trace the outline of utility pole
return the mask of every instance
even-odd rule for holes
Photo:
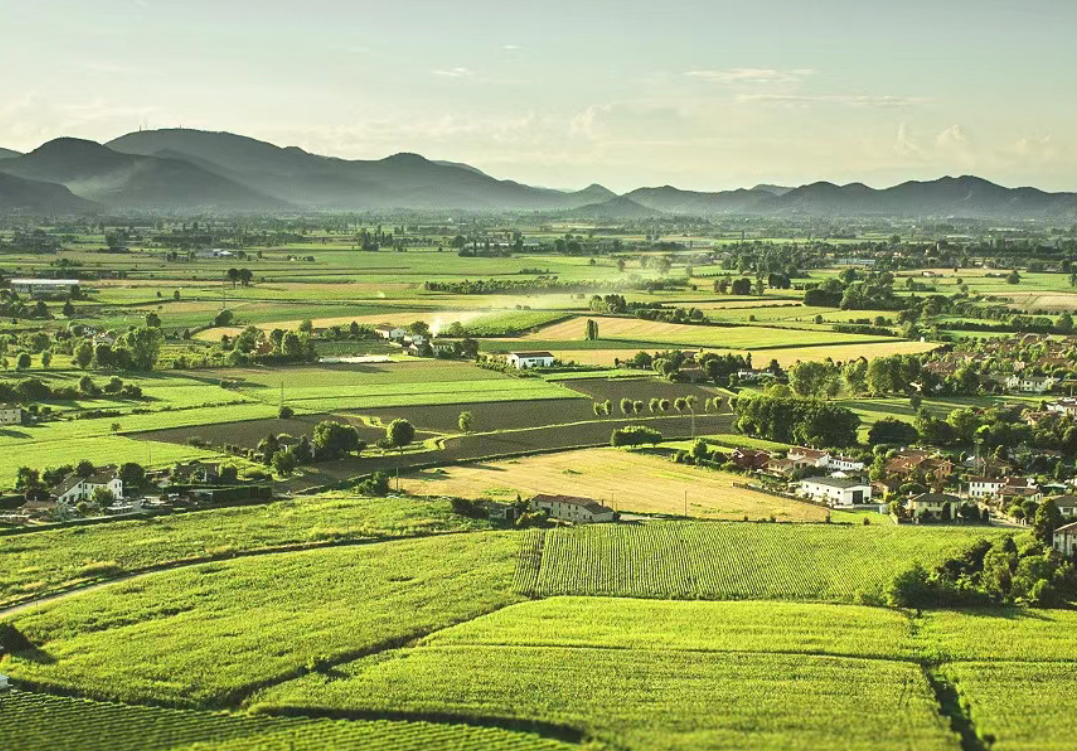
[[[687,492],[687,488],[685,488],[684,493],[684,515],[686,519],[688,516],[688,509]]]

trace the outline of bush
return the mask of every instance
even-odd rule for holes
[[[368,496],[383,497],[389,493],[390,478],[385,472],[375,472],[372,476],[364,480],[357,485],[357,489],[360,494]]]
[[[278,412],[278,417],[281,419],[291,419],[294,415],[294,410],[290,407],[286,405],[282,405]]]
[[[655,429],[640,425],[631,425],[614,430],[611,435],[611,443],[612,447],[633,446],[648,444],[655,445],[662,440],[662,434]]]

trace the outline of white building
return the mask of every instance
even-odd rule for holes
[[[532,510],[539,511],[546,511],[550,518],[581,523],[605,522],[614,521],[614,510],[590,498],[559,495],[540,494],[533,497],[530,503]]]
[[[82,501],[92,500],[98,488],[104,488],[112,492],[114,498],[121,498],[123,494],[123,482],[119,477],[115,467],[104,467],[98,469],[88,477],[81,477],[75,473],[71,473],[58,485],[51,492],[58,505],[74,505]]]
[[[828,467],[831,457],[828,452],[804,447],[792,447],[787,453],[787,458],[793,462],[798,467],[810,467],[823,468]]]
[[[0,674],[0,692],[6,691],[10,689],[11,687],[9,678],[5,675]]]
[[[830,456],[828,462],[827,467],[833,470],[844,472],[856,472],[864,470],[866,464],[862,461],[853,459],[849,457],[841,456]]]
[[[1005,387],[1011,391],[1016,391],[1024,393],[1044,393],[1051,390],[1059,380],[1050,376],[1030,376],[1010,375],[1005,382]]]
[[[407,333],[406,329],[388,324],[375,326],[374,330],[377,335],[387,340],[394,341],[404,338]]]
[[[1077,416],[1077,398],[1070,398],[1066,397],[1055,401],[1047,405],[1047,410],[1061,413],[1072,417]]]
[[[973,476],[969,478],[969,488],[968,492],[969,496],[976,498],[982,498],[998,495],[1001,490],[1006,484],[1004,480],[993,478]]]
[[[835,507],[847,507],[871,503],[872,489],[869,482],[854,478],[822,477],[813,477],[801,481],[799,487],[799,494],[810,499]]]
[[[507,362],[517,369],[528,369],[538,367],[551,367],[555,359],[552,353],[545,351],[536,351],[534,352],[510,352],[507,357]]]
[[[1053,549],[1068,557],[1074,557],[1077,553],[1077,523],[1071,523],[1058,528],[1054,531],[1052,543]]]
[[[0,425],[22,424],[22,409],[19,405],[4,404],[0,404]]]
[[[67,297],[79,287],[79,281],[75,279],[43,279],[21,278],[10,280],[11,289],[17,293],[29,295],[36,298],[49,297]]]
[[[1073,495],[1062,495],[1047,499],[1054,502],[1056,507],[1064,518],[1071,519],[1077,518],[1077,496]]]

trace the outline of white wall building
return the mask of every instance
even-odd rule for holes
[[[1011,391],[1016,391],[1024,393],[1044,393],[1051,390],[1059,380],[1050,376],[1029,376],[1011,375],[1006,379],[1005,384],[1006,388]]]
[[[19,278],[10,280],[11,289],[17,293],[29,295],[33,297],[67,297],[79,286],[79,281],[75,279],[45,279]]]
[[[533,497],[530,503],[532,510],[539,511],[546,511],[550,518],[580,523],[609,522],[614,520],[614,510],[590,498],[559,495],[540,494]]]
[[[969,496],[976,498],[983,498],[998,495],[1001,490],[1006,484],[1004,480],[995,478],[981,477],[974,476],[969,478],[969,488],[968,492]]]
[[[510,352],[507,357],[507,362],[517,369],[528,369],[538,367],[551,367],[555,359],[552,353],[545,351],[537,351],[535,352]]]
[[[0,404],[0,425],[22,424],[22,409],[19,405],[4,404]]]
[[[375,333],[380,337],[392,341],[401,339],[408,333],[405,329],[401,327],[389,325],[379,325],[374,328]]]
[[[802,496],[836,507],[847,507],[872,503],[872,489],[869,482],[855,478],[821,477],[812,477],[801,481],[798,492]]]
[[[1068,557],[1074,557],[1077,553],[1077,523],[1072,523],[1058,528],[1054,531],[1052,543],[1053,549]]]
[[[74,473],[69,474],[63,481],[51,491],[58,505],[74,505],[85,500],[92,500],[97,488],[104,488],[112,492],[114,498],[121,498],[123,494],[123,482],[119,477],[115,467],[98,468],[91,476],[83,478]]]

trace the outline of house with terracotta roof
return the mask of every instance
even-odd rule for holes
[[[581,523],[609,522],[614,520],[614,510],[591,498],[562,495],[538,494],[531,498],[530,504],[532,511],[545,511],[551,519]]]

